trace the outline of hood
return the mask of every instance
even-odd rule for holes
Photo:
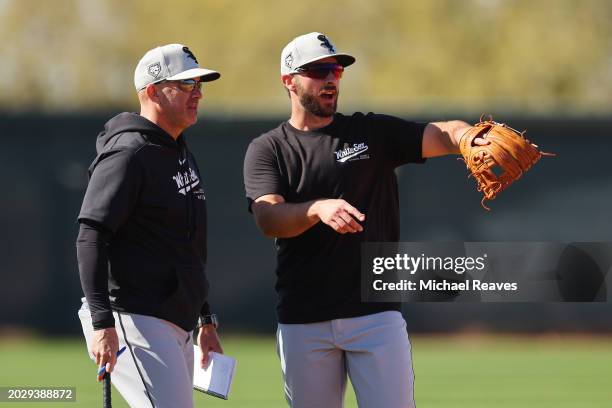
[[[103,131],[99,133],[96,143],[96,151],[99,154],[106,150],[115,146],[128,145],[132,146],[146,143],[147,141],[177,148],[181,144],[183,136],[178,137],[179,143],[175,140],[164,130],[154,123],[136,113],[132,113],[124,112],[110,119],[105,125]],[[138,133],[141,137],[130,137],[120,142],[121,136],[127,133]]]
[[[182,171],[188,171],[191,166],[183,133],[176,140],[160,127],[154,123],[136,113],[132,113],[124,112],[112,118],[106,123],[103,131],[98,134],[96,145],[97,157],[91,165],[89,169],[89,173],[90,177],[97,164],[113,150],[122,150],[122,148],[136,148],[149,143],[168,146],[177,150],[180,157],[179,163],[182,167]],[[187,230],[186,234],[188,239],[192,239],[196,226],[196,221],[193,215],[191,195],[185,194],[185,204],[188,221]]]

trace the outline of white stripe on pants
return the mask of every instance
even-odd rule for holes
[[[116,330],[119,337],[120,347],[129,346],[119,358],[111,376],[112,383],[131,407],[145,408],[154,406],[156,408],[193,408],[193,366],[194,362],[192,334],[167,321],[149,316],[134,314],[113,312],[116,324]],[[93,331],[90,313],[86,302],[78,313],[86,340],[88,355],[95,361],[90,352]],[[95,368],[92,367],[92,382],[95,377]]]
[[[286,398],[292,408],[342,408],[348,374],[355,391],[359,408],[414,408],[414,378],[412,366],[411,349],[405,321],[400,313],[394,310],[370,315],[306,324],[279,324],[277,332],[277,346],[284,378]]]

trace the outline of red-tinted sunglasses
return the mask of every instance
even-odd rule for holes
[[[331,72],[336,80],[341,78],[344,70],[344,66],[337,64],[317,64],[298,68],[297,73],[301,74],[310,78],[317,79],[326,79]]]

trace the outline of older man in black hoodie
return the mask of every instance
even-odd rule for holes
[[[113,374],[113,383],[130,405],[137,407],[192,407],[193,344],[191,334],[199,323],[198,343],[204,356],[197,364],[206,365],[209,351],[223,352],[216,332],[217,321],[207,302],[208,284],[205,272],[206,260],[206,201],[198,167],[186,144],[183,131],[196,122],[202,83],[219,79],[220,73],[200,67],[193,53],[182,44],[170,44],[149,50],[136,66],[134,80],[141,107],[140,113],[122,113],[108,121],[96,142],[97,155],[89,170],[90,179],[78,219],[80,225],[77,248],[80,277],[85,298],[79,314],[90,354],[97,364]],[[115,367],[118,352],[124,345],[127,351]]]

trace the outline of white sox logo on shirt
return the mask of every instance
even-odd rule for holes
[[[349,161],[365,159],[369,159],[369,155],[362,155],[368,148],[367,144],[363,143],[357,143],[350,146],[345,142],[344,148],[340,150],[334,152],[337,162],[343,163]]]
[[[187,171],[179,172],[171,178],[176,182],[179,194],[186,195],[186,193],[194,189],[199,185],[200,181],[197,175],[193,169],[189,168]]]

